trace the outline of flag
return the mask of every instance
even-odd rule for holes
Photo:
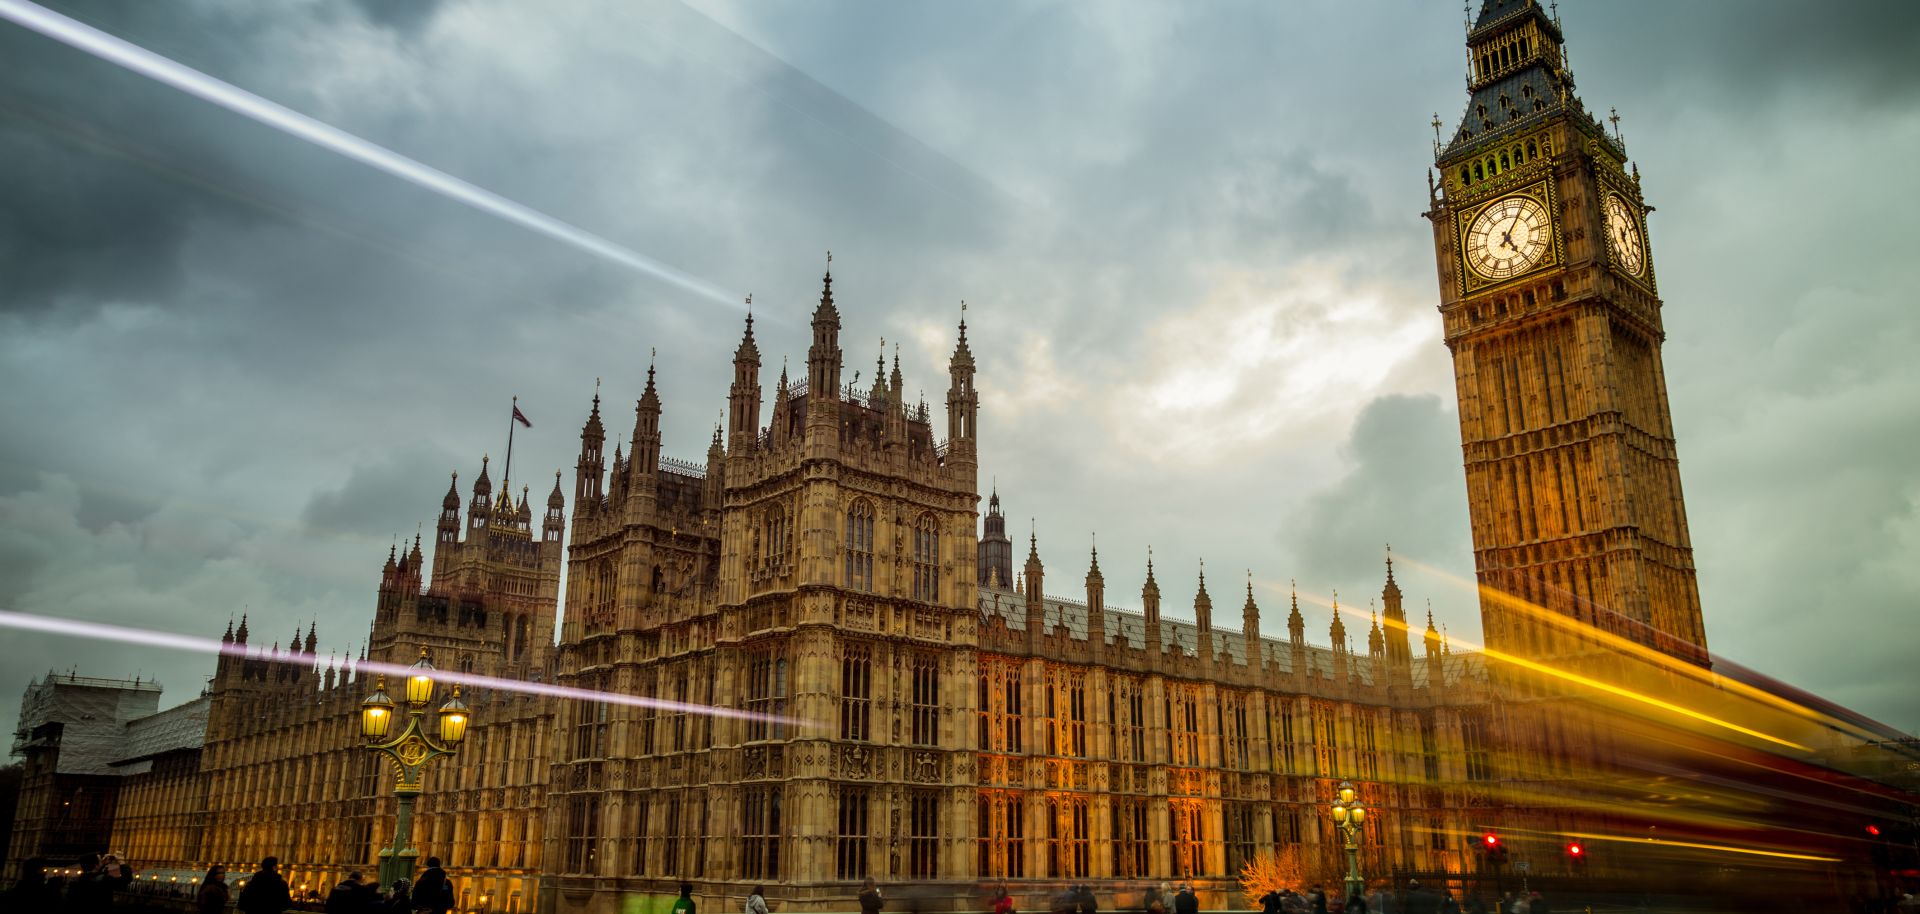
[[[530,428],[532,427],[530,420],[519,410],[515,404],[512,411],[512,418],[523,426]]]

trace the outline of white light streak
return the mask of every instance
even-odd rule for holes
[[[700,279],[588,231],[477,186],[374,143],[287,108],[187,66],[26,0],[0,0],[0,17],[89,54],[462,203],[654,277],[720,304],[738,308],[740,298]]]
[[[87,639],[121,642],[171,650],[240,657],[312,668],[318,663],[315,655],[295,654],[251,653],[246,645],[169,632],[0,610],[0,627]],[[805,721],[762,713],[613,692],[607,692],[546,683],[488,676],[451,670],[435,670],[434,680],[477,688],[658,709],[674,713],[688,713],[801,726],[809,725]],[[415,672],[410,665],[369,660],[350,661],[359,677],[379,673],[403,680]]]

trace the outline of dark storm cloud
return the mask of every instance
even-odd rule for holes
[[[352,0],[353,4],[372,22],[392,29],[403,34],[411,35],[426,27],[443,6],[442,0]]]
[[[446,476],[460,460],[447,451],[412,444],[355,467],[342,487],[315,492],[300,514],[307,531],[317,534],[350,534],[376,538],[383,534],[406,534],[414,530],[428,506],[423,497],[423,482],[437,471]]]
[[[1378,575],[1388,543],[1401,557],[1454,569],[1470,567],[1471,544],[1460,459],[1458,419],[1436,396],[1390,396],[1374,400],[1360,412],[1342,452],[1352,468],[1341,480],[1311,496],[1302,513],[1280,529],[1280,537],[1305,566],[1333,581],[1367,581]],[[1429,582],[1424,589],[1439,589]]]
[[[1037,517],[1051,581],[1074,581],[1097,529],[1120,606],[1138,591],[1147,542],[1157,545],[1169,606],[1186,606],[1197,564],[1253,568],[1271,629],[1289,576],[1311,591],[1377,592],[1382,544],[1470,577],[1459,449],[1422,209],[1430,111],[1459,112],[1459,12],[1433,5],[1271,4],[619,4],[548,7],[508,2],[263,5],[197,0],[183,4],[84,3],[59,7],[129,40],[754,298],[769,385],[783,355],[803,358],[825,248],[834,249],[849,368],[869,369],[880,336],[902,342],[907,384],[938,404],[958,299],[966,298],[985,402],[982,476],[998,475],[1013,514]],[[670,455],[699,459],[725,392],[740,316],[7,26],[0,44],[0,386],[30,394],[6,399],[0,456],[0,596],[22,609],[217,633],[231,611],[248,609],[270,638],[318,617],[324,646],[360,637],[390,536],[431,521],[454,465],[466,491],[485,451],[499,480],[508,399],[516,394],[537,425],[516,438],[515,469],[540,497],[570,456],[598,376],[609,434],[623,443],[656,346]],[[1912,471],[1890,457],[1919,447],[1882,403],[1920,402],[1901,353],[1914,315],[1887,293],[1920,280],[1851,224],[1864,209],[1880,235],[1913,236],[1889,202],[1914,189],[1893,160],[1911,147],[1913,7],[1823,9],[1784,4],[1563,4],[1574,66],[1589,107],[1620,106],[1656,206],[1654,250],[1668,302],[1668,370],[1714,647],[1808,687],[1906,716],[1906,704],[1875,678],[1807,651],[1811,610],[1870,629],[1920,594],[1920,583],[1883,567],[1920,539]],[[1751,201],[1758,186],[1804,200],[1814,245],[1863,296],[1846,300],[1784,255]],[[94,646],[39,644],[0,657],[0,685],[14,685],[51,653],[109,675],[152,661]],[[1403,574],[1411,603],[1430,595],[1458,634],[1477,614],[1472,594]],[[162,672],[181,698],[207,665],[184,657]],[[1873,638],[1876,664],[1913,647],[1912,638]],[[1797,436],[1798,405],[1833,424]],[[1880,327],[1866,345],[1840,324]]]

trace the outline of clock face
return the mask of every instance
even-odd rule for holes
[[[1609,244],[1615,263],[1632,275],[1641,277],[1645,268],[1645,251],[1637,220],[1630,205],[1619,194],[1609,194],[1605,206],[1605,221]]]
[[[1496,201],[1481,211],[1468,228],[1464,244],[1467,263],[1480,275],[1490,280],[1503,280],[1524,273],[1540,263],[1549,251],[1551,225],[1546,208],[1536,199],[1526,196],[1514,196]]]

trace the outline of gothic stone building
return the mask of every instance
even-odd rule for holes
[[[1164,618],[1152,565],[1138,612],[1107,605],[1097,556],[1089,556],[1083,597],[1050,596],[1036,539],[1016,574],[996,494],[980,538],[976,371],[962,322],[950,365],[945,429],[904,396],[898,362],[864,391],[842,381],[841,320],[828,274],[815,313],[805,379],[780,378],[765,410],[751,317],[735,356],[728,429],[716,432],[703,465],[661,454],[662,400],[651,369],[628,442],[609,455],[598,396],[582,430],[570,527],[558,478],[537,526],[526,491],[494,490],[485,461],[463,512],[457,487],[444,497],[429,559],[420,540],[390,554],[382,571],[366,658],[406,664],[427,648],[440,668],[662,700],[646,707],[482,689],[467,694],[475,722],[456,759],[433,766],[414,821],[416,846],[451,863],[470,909],[614,912],[630,894],[669,892],[683,879],[717,902],[763,882],[791,909],[846,909],[861,878],[911,884],[951,905],[975,906],[981,885],[1005,883],[1029,905],[1066,882],[1097,881],[1122,894],[1165,879],[1189,879],[1224,904],[1241,863],[1262,849],[1296,847],[1308,870],[1334,879],[1341,864],[1323,808],[1339,779],[1354,779],[1371,805],[1365,860],[1374,870],[1461,870],[1473,785],[1492,776],[1479,658],[1451,653],[1428,621],[1418,655],[1389,563],[1378,619],[1356,651],[1336,610],[1327,647],[1309,645],[1297,601],[1287,612],[1288,638],[1267,638],[1249,586],[1235,627],[1216,627],[1204,573],[1194,582],[1192,621]],[[114,847],[138,851],[146,867],[196,868],[217,860],[241,872],[265,854],[280,855],[297,885],[319,886],[374,863],[394,823],[389,772],[359,744],[356,710],[369,678],[318,660],[315,629],[256,652],[244,617],[202,703],[207,722],[189,787],[174,783],[114,825]],[[753,715],[707,715],[701,705]]]
[[[1193,583],[1191,620],[1165,618],[1151,560],[1138,611],[1108,605],[1095,554],[1075,599],[1052,595],[1035,537],[1019,570],[995,492],[980,535],[978,395],[964,321],[950,361],[944,430],[882,361],[868,390],[846,382],[830,273],[814,311],[804,379],[778,378],[767,405],[751,317],[734,356],[727,421],[700,464],[662,454],[663,401],[651,368],[628,441],[609,454],[597,393],[582,431],[570,520],[558,476],[537,528],[526,488],[494,492],[484,460],[464,515],[457,486],[444,496],[429,563],[420,541],[390,554],[380,580],[367,658],[406,664],[427,648],[441,668],[657,701],[640,705],[482,689],[468,695],[475,721],[457,758],[432,768],[415,822],[415,844],[456,871],[464,910],[614,912],[634,894],[671,892],[682,880],[725,909],[759,883],[787,910],[847,910],[861,878],[911,885],[937,907],[975,907],[983,887],[1005,883],[1027,909],[1064,884],[1094,881],[1111,904],[1130,904],[1145,883],[1194,881],[1210,906],[1227,905],[1238,867],[1260,850],[1291,851],[1307,873],[1333,883],[1342,868],[1326,807],[1339,780],[1354,780],[1372,810],[1362,844],[1368,873],[1480,871],[1469,836],[1499,825],[1547,842],[1605,824],[1655,777],[1614,763],[1602,708],[1512,671],[1543,663],[1614,682],[1633,678],[1619,658],[1651,653],[1671,660],[1648,690],[1704,683],[1699,705],[1729,709],[1726,683],[1710,681],[1659,350],[1662,335],[1637,172],[1573,94],[1557,23],[1530,0],[1485,0],[1468,36],[1474,64],[1467,115],[1439,155],[1432,209],[1446,343],[1453,352],[1478,576],[1493,669],[1477,654],[1453,654],[1427,621],[1418,652],[1390,562],[1364,653],[1353,648],[1337,609],[1324,647],[1309,644],[1298,603],[1288,606],[1285,638],[1267,638],[1249,587],[1238,626],[1218,626],[1203,573]],[[257,652],[243,617],[206,696],[203,744],[151,739],[172,760],[113,828],[113,843],[155,866],[247,865],[275,853],[301,883],[320,885],[374,863],[394,824],[390,773],[359,743],[355,715],[368,678],[317,662],[315,631]],[[1684,721],[1656,735],[1674,745],[1695,738]]]

